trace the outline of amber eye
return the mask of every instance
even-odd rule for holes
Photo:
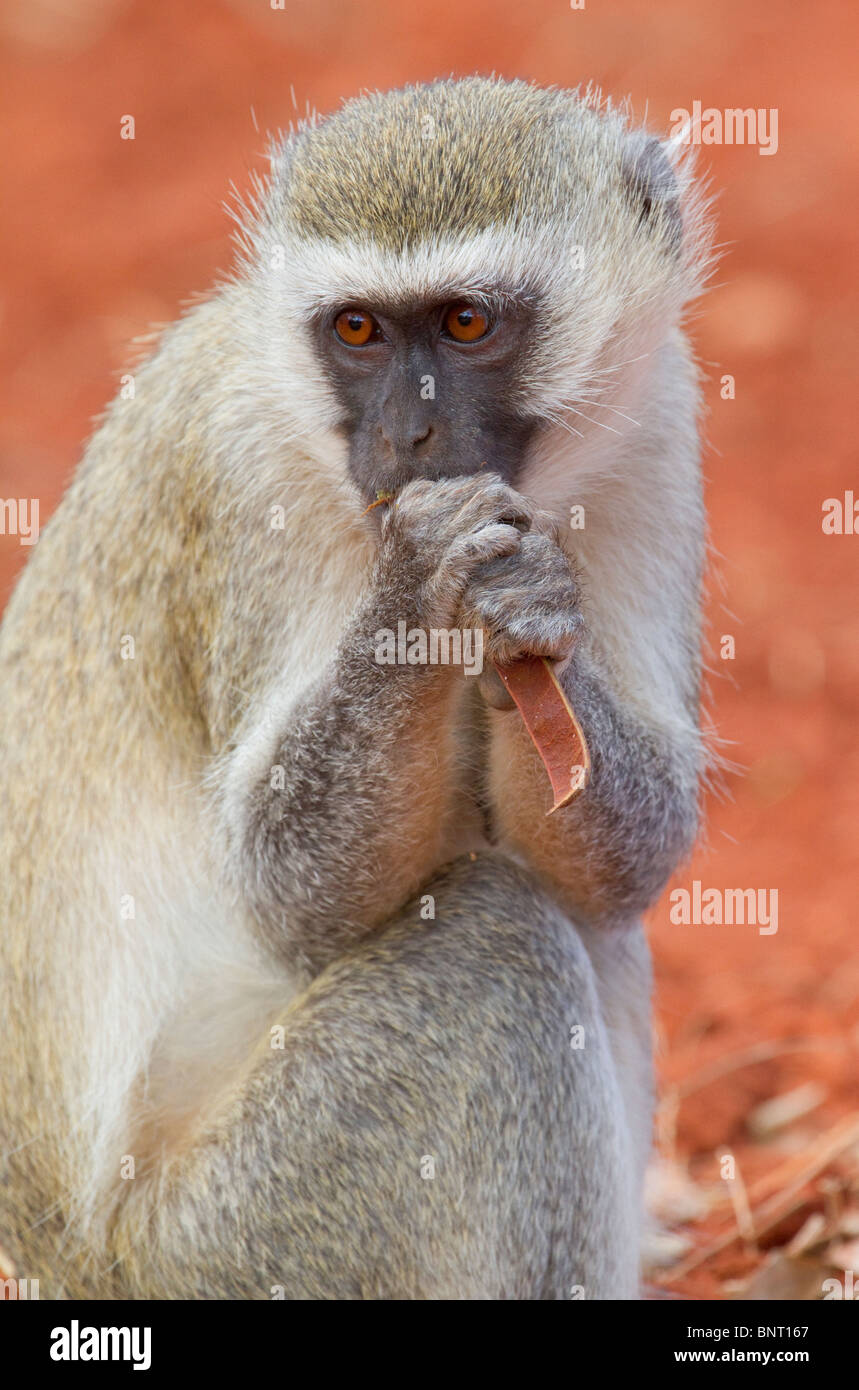
[[[351,346],[362,346],[381,333],[379,327],[372,315],[360,309],[347,309],[338,316],[334,325],[338,337],[345,343]]]
[[[486,316],[467,303],[458,303],[447,310],[444,320],[444,327],[449,336],[459,342],[468,343],[473,342],[485,336],[489,328],[489,322]]]

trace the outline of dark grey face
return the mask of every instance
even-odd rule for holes
[[[484,467],[514,485],[522,465],[525,447],[537,423],[522,413],[521,368],[535,325],[532,307],[507,301],[502,308],[472,300],[383,308],[376,305],[346,304],[320,317],[314,325],[318,351],[343,410],[342,429],[349,443],[349,471],[362,496],[370,503],[381,493],[394,493],[410,481],[471,474]]]

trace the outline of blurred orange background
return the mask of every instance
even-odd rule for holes
[[[222,207],[231,182],[246,189],[249,168],[264,169],[264,134],[315,108],[324,113],[360,90],[479,70],[566,86],[592,81],[664,132],[673,109],[693,106],[778,108],[779,147],[767,157],[748,145],[706,147],[701,162],[715,188],[724,258],[710,294],[693,312],[692,330],[707,381],[705,465],[713,547],[709,605],[712,715],[733,770],[720,797],[709,798],[707,836],[677,885],[778,889],[779,932],[764,937],[752,926],[674,926],[666,897],[651,915],[663,1100],[660,1135],[669,1170],[667,1207],[684,1205],[684,1189],[669,1176],[688,1169],[703,1200],[686,1202],[693,1256],[661,1277],[683,1295],[719,1296],[760,1264],[762,1248],[783,1245],[813,1211],[825,1211],[851,1152],[838,1138],[859,1110],[859,944],[856,939],[859,669],[858,536],[822,534],[822,502],[859,487],[851,440],[857,308],[850,272],[856,224],[856,104],[852,58],[859,36],[859,12],[833,0],[802,7],[784,0],[588,0],[581,10],[562,0],[438,0],[421,7],[394,0],[288,0],[281,11],[265,0],[65,0],[7,0],[0,18],[0,117],[5,135],[2,224],[0,498],[39,497],[43,522],[61,496],[95,416],[115,392],[134,337],[169,319],[231,262],[230,225]],[[718,1188],[718,1158],[733,1153],[753,1203],[818,1154],[817,1167],[788,1214],[747,1245],[729,1239],[736,1212]],[[804,1114],[767,1132],[755,1119],[761,1102],[808,1084]],[[0,599],[5,600],[28,550],[0,535]],[[720,659],[722,635],[735,638],[736,659]],[[722,375],[735,377],[736,399],[721,399]],[[124,115],[135,117],[135,140],[119,138]],[[819,1161],[834,1126],[833,1165]]]

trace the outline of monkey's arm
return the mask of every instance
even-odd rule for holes
[[[488,655],[506,663],[528,653],[569,662],[557,668],[560,683],[585,735],[592,764],[587,786],[568,805],[548,814],[553,798],[546,770],[516,709],[499,708],[491,687],[483,686],[490,704],[489,789],[493,837],[539,872],[569,907],[591,922],[621,920],[641,912],[656,896],[695,836],[700,739],[687,694],[663,699],[661,720],[655,716],[660,703],[623,697],[614,664],[599,648],[596,631],[591,631],[569,559],[549,535],[533,533],[525,537],[519,553],[485,566],[466,591],[464,622],[484,625]],[[694,676],[688,671],[680,676],[688,691],[694,687]],[[632,688],[644,678],[633,671],[626,674]]]
[[[312,975],[399,908],[436,866],[454,781],[455,737],[463,684],[460,672],[440,664],[378,664],[375,653],[382,631],[453,628],[463,590],[478,566],[516,551],[522,537],[511,520],[524,520],[521,499],[508,488],[479,479],[413,484],[402,492],[383,521],[378,560],[370,587],[323,678],[302,697],[271,695],[225,764],[221,801],[233,878],[265,941],[291,964]]]
[[[490,711],[493,728],[490,763],[494,823],[501,842],[515,848],[545,879],[560,888],[563,898],[592,922],[622,920],[639,913],[656,898],[676,865],[692,845],[696,829],[700,739],[693,725],[668,730],[649,725],[623,704],[598,666],[585,633],[559,680],[575,711],[588,744],[592,764],[588,785],[568,805],[547,816],[552,801],[546,772],[516,712]]]

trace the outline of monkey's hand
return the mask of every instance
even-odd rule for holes
[[[484,658],[488,661],[478,685],[485,701],[497,709],[511,709],[514,703],[494,670],[493,661],[505,664],[525,656],[541,656],[558,663],[561,671],[571,652],[582,623],[579,588],[571,562],[551,536],[534,530],[523,536],[518,551],[485,564],[470,581],[464,593],[460,620],[463,627],[480,627],[484,633]]]
[[[522,545],[532,539],[522,534],[531,524],[533,509],[526,500],[490,473],[434,482],[418,480],[407,485],[389,507],[382,521],[379,556],[374,577],[371,605],[375,619],[387,616],[389,627],[400,619],[433,627],[452,627],[458,620],[467,588],[486,568],[514,560]]]

